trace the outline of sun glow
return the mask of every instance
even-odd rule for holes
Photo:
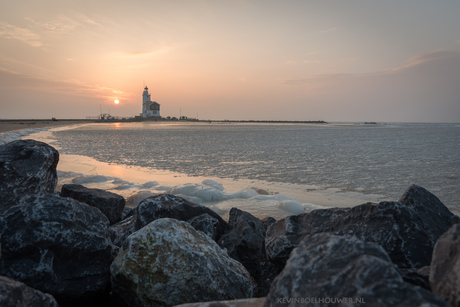
[[[116,104],[119,104],[119,100],[114,100],[115,105]]]

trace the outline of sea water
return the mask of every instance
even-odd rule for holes
[[[370,201],[397,200],[411,184],[418,184],[438,196],[444,204],[454,211],[458,209],[460,196],[460,124],[322,124],[199,123],[144,122],[140,123],[123,123],[89,124],[53,129],[27,136],[50,143],[60,151],[61,161],[58,166],[60,178],[59,184],[77,183],[92,187],[103,188],[125,196],[130,206],[136,206],[140,200],[150,195],[166,192],[182,196],[190,200],[210,207],[224,217],[231,207],[237,207],[260,217],[272,215],[276,218],[309,211],[317,208],[353,206]]]

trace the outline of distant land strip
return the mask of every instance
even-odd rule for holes
[[[301,121],[281,120],[208,120],[208,122],[226,122],[245,123],[301,123],[305,123],[310,124],[308,123],[315,124],[326,124],[328,123],[322,120],[312,121]]]

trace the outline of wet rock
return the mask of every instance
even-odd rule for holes
[[[309,213],[286,217],[273,224],[267,231],[265,244],[268,258],[282,267],[288,258],[292,249],[296,247],[306,235],[324,232],[331,232],[337,235],[353,235],[363,241],[376,243],[382,246],[396,265],[403,268],[418,268],[430,264],[432,251],[434,243],[425,224],[416,212],[407,206],[394,202],[382,202],[378,204],[369,203],[350,208],[335,208],[316,210]]]
[[[119,296],[128,306],[170,306],[185,303],[219,300],[228,300],[252,297],[256,286],[246,269],[239,263],[231,258],[211,239],[200,231],[197,231],[188,223],[168,218],[162,218],[155,221],[128,237],[111,266],[113,294]]]
[[[26,204],[13,206],[8,209],[0,221],[0,239],[1,247],[0,274],[25,283],[36,289],[53,295],[60,305],[84,303],[92,302],[107,294],[110,289],[110,264],[118,252],[118,248],[111,244],[107,237],[108,219],[97,209],[70,198],[63,198],[56,195],[47,195],[37,198],[32,202]]]
[[[243,211],[236,208],[231,208],[229,215],[229,222],[224,234],[218,242],[219,246],[226,249],[229,256],[243,264],[252,276],[256,277],[258,275],[260,260],[266,258],[264,245],[265,239],[265,228],[261,221],[249,213]]]
[[[216,241],[217,232],[217,228],[219,224],[219,221],[215,218],[206,213],[195,217],[187,221],[195,228],[195,229],[203,232],[212,239]]]
[[[336,236],[329,233],[322,233],[307,236],[292,253],[284,269],[274,282],[267,298],[265,306],[304,306],[310,304],[316,306],[441,306],[449,306],[438,297],[423,289],[404,282],[397,268],[392,264],[388,255],[382,247],[373,243],[367,243],[357,239],[344,236]],[[341,305],[338,300],[342,300]]]
[[[433,251],[433,258],[431,263],[430,276],[430,282],[433,293],[439,296],[453,306],[460,306],[460,224],[455,224],[443,235],[437,241]]]
[[[66,184],[62,186],[60,195],[63,197],[69,197],[85,203],[91,206],[98,208],[109,220],[110,224],[118,223],[122,218],[123,212],[125,205],[125,199],[121,196],[104,190],[98,189],[90,189],[78,184]]]
[[[183,221],[187,221],[195,217],[205,213],[218,220],[219,222],[216,228],[216,240],[220,238],[224,232],[227,224],[219,215],[210,209],[204,206],[192,203],[180,197],[168,194],[160,194],[148,198],[142,201],[138,206],[133,214],[134,218],[128,218],[121,222],[114,225],[110,228],[110,234],[113,240],[114,244],[120,246],[129,235],[147,225],[153,221],[162,218],[172,218]]]
[[[0,216],[9,206],[19,204],[23,199],[27,199],[31,195],[40,196],[54,192],[57,182],[57,177],[56,168],[59,158],[59,153],[52,147],[44,143],[32,140],[18,140],[0,146]]]
[[[272,224],[276,222],[276,218],[275,220],[273,217],[266,217],[262,219],[261,220],[266,230],[267,229],[268,229]]]
[[[411,185],[405,192],[398,202],[414,210],[421,218],[425,224],[433,241],[436,242],[440,236],[444,234],[453,224],[460,223],[460,217],[455,215],[433,194],[424,188],[416,185]]]
[[[244,299],[225,301],[219,301],[205,302],[193,303],[177,305],[177,306],[184,307],[263,307],[266,300],[265,296],[262,298],[256,298]]]
[[[34,307],[38,306],[43,307],[60,307],[55,300],[50,294],[46,294],[34,289],[29,287],[23,283],[11,279],[4,276],[0,276],[0,306],[5,307]]]

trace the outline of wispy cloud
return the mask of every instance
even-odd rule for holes
[[[378,76],[402,73],[416,67],[438,61],[446,61],[450,63],[460,63],[460,50],[446,50],[439,50],[423,54],[413,56],[405,61],[407,64],[397,67],[385,70],[375,72],[359,74],[323,74],[308,76],[301,78],[289,78],[281,80],[281,84],[290,85],[301,85],[310,84],[320,80],[331,80],[341,78],[357,78],[361,77],[365,78],[374,76]],[[347,59],[340,59],[335,62],[337,63],[342,63],[353,62],[359,59],[355,58],[351,58]]]
[[[386,70],[385,73],[391,73],[396,72],[412,67],[425,63],[440,60],[452,58],[458,58],[460,54],[460,50],[443,49],[427,53],[413,56],[405,61],[407,63],[399,67],[394,68]]]
[[[48,78],[43,78],[20,74],[10,70],[0,67],[0,88],[17,89],[32,89],[45,92],[87,97],[100,99],[100,101],[111,103],[116,99],[129,101],[131,97],[129,94],[121,90],[101,85],[88,84],[79,80],[74,79],[66,80],[56,80]]]
[[[39,35],[28,29],[23,28],[13,25],[7,23],[1,22],[0,25],[0,37],[11,39],[15,39],[21,41],[34,47],[39,47],[43,45],[43,44]]]
[[[324,30],[320,31],[320,33],[325,33],[335,31],[339,29],[337,28],[331,28]]]
[[[169,52],[172,48],[171,46],[164,46],[162,47],[157,48],[159,49],[151,50],[142,50],[128,51],[123,53],[123,56],[133,57],[138,56],[142,56],[157,55]]]

